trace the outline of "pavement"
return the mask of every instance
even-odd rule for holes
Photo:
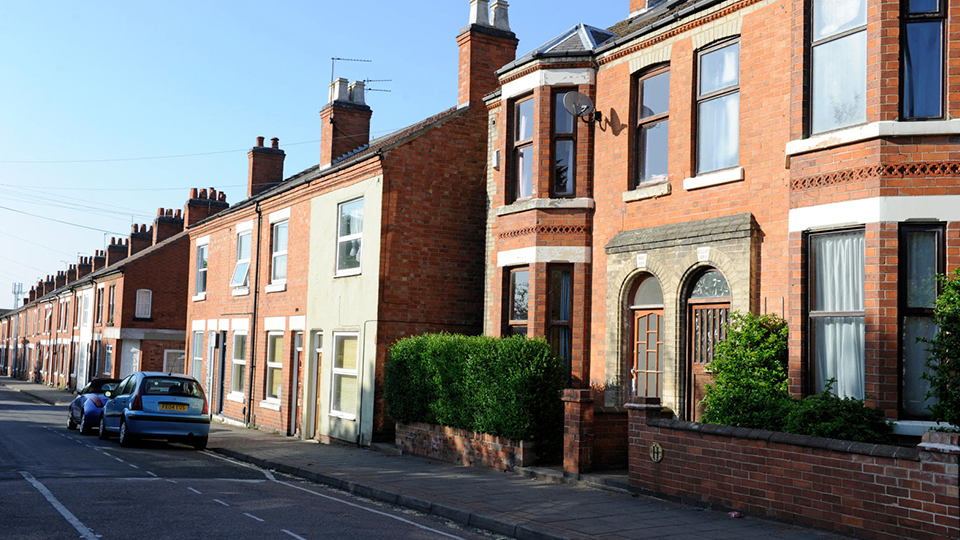
[[[529,468],[507,473],[479,467],[467,467],[403,454],[391,445],[357,446],[349,444],[323,444],[222,423],[213,422],[207,451],[288,475],[323,484],[361,496],[449,519],[457,523],[522,540],[585,539],[649,539],[746,540],[755,538],[769,540],[834,540],[848,537],[748,515],[735,517],[724,511],[700,508],[630,492],[624,471],[585,476],[580,480],[565,479],[559,469]],[[0,386],[26,394],[48,405],[68,405],[74,396],[67,391],[7,377],[0,377]]]

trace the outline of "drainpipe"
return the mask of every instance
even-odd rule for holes
[[[251,427],[252,419],[253,397],[253,389],[255,377],[257,336],[259,283],[261,230],[262,222],[262,213],[259,200],[254,207],[257,214],[257,238],[255,254],[256,265],[254,271],[252,286],[253,290],[253,301],[252,318],[250,330],[250,368],[248,372],[247,392],[245,416],[245,426]]]

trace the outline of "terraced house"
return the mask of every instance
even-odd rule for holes
[[[487,116],[482,97],[497,88],[496,69],[514,59],[517,41],[509,27],[506,2],[472,2],[470,23],[457,37],[460,53],[457,105],[388,136],[369,139],[372,111],[365,99],[363,83],[338,79],[331,84],[328,103],[321,109],[321,151],[319,164],[284,179],[284,152],[275,138],[268,148],[260,137],[249,153],[248,197],[213,217],[190,226],[190,274],[187,330],[190,371],[205,383],[214,413],[223,419],[320,440],[339,439],[366,445],[379,438],[392,438],[393,425],[385,415],[381,387],[388,347],[403,336],[439,331],[478,334],[483,326],[481,318],[485,198],[483,187]]]

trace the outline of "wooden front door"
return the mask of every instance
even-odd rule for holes
[[[713,381],[713,376],[705,368],[714,358],[716,345],[726,337],[726,327],[728,323],[730,308],[730,301],[696,302],[691,300],[689,306],[688,353],[687,416],[689,420],[700,422],[703,410],[700,404],[704,396],[704,387]]]
[[[631,383],[630,381],[631,396],[652,397],[661,397],[663,370],[662,364],[663,338],[663,309],[644,310],[639,309],[634,311],[632,364],[630,368]]]

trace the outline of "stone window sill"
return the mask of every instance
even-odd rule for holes
[[[260,402],[259,405],[262,409],[263,408],[275,411],[280,411],[281,405],[279,399],[268,398]]]
[[[286,282],[281,282],[277,283],[272,283],[265,286],[265,292],[268,293],[281,292],[286,291]]]
[[[199,301],[204,301],[206,297],[206,293],[204,292],[196,295],[192,297],[192,301],[196,302]]]
[[[245,296],[249,295],[249,288],[247,287],[236,287],[231,291],[232,296]]]
[[[624,203],[660,197],[670,194],[672,190],[671,185],[668,181],[661,181],[657,182],[652,182],[641,184],[634,189],[629,191],[623,192],[622,197]]]
[[[684,189],[688,191],[713,186],[742,181],[744,178],[744,171],[743,167],[732,167],[734,168],[723,169],[702,174],[692,177],[683,180]]]
[[[239,403],[244,403],[244,394],[239,392],[231,392],[224,397],[228,400]]]
[[[589,198],[556,199],[534,198],[528,198],[503,206],[496,208],[496,216],[502,216],[522,212],[534,209],[593,209],[595,206],[594,200]]]

